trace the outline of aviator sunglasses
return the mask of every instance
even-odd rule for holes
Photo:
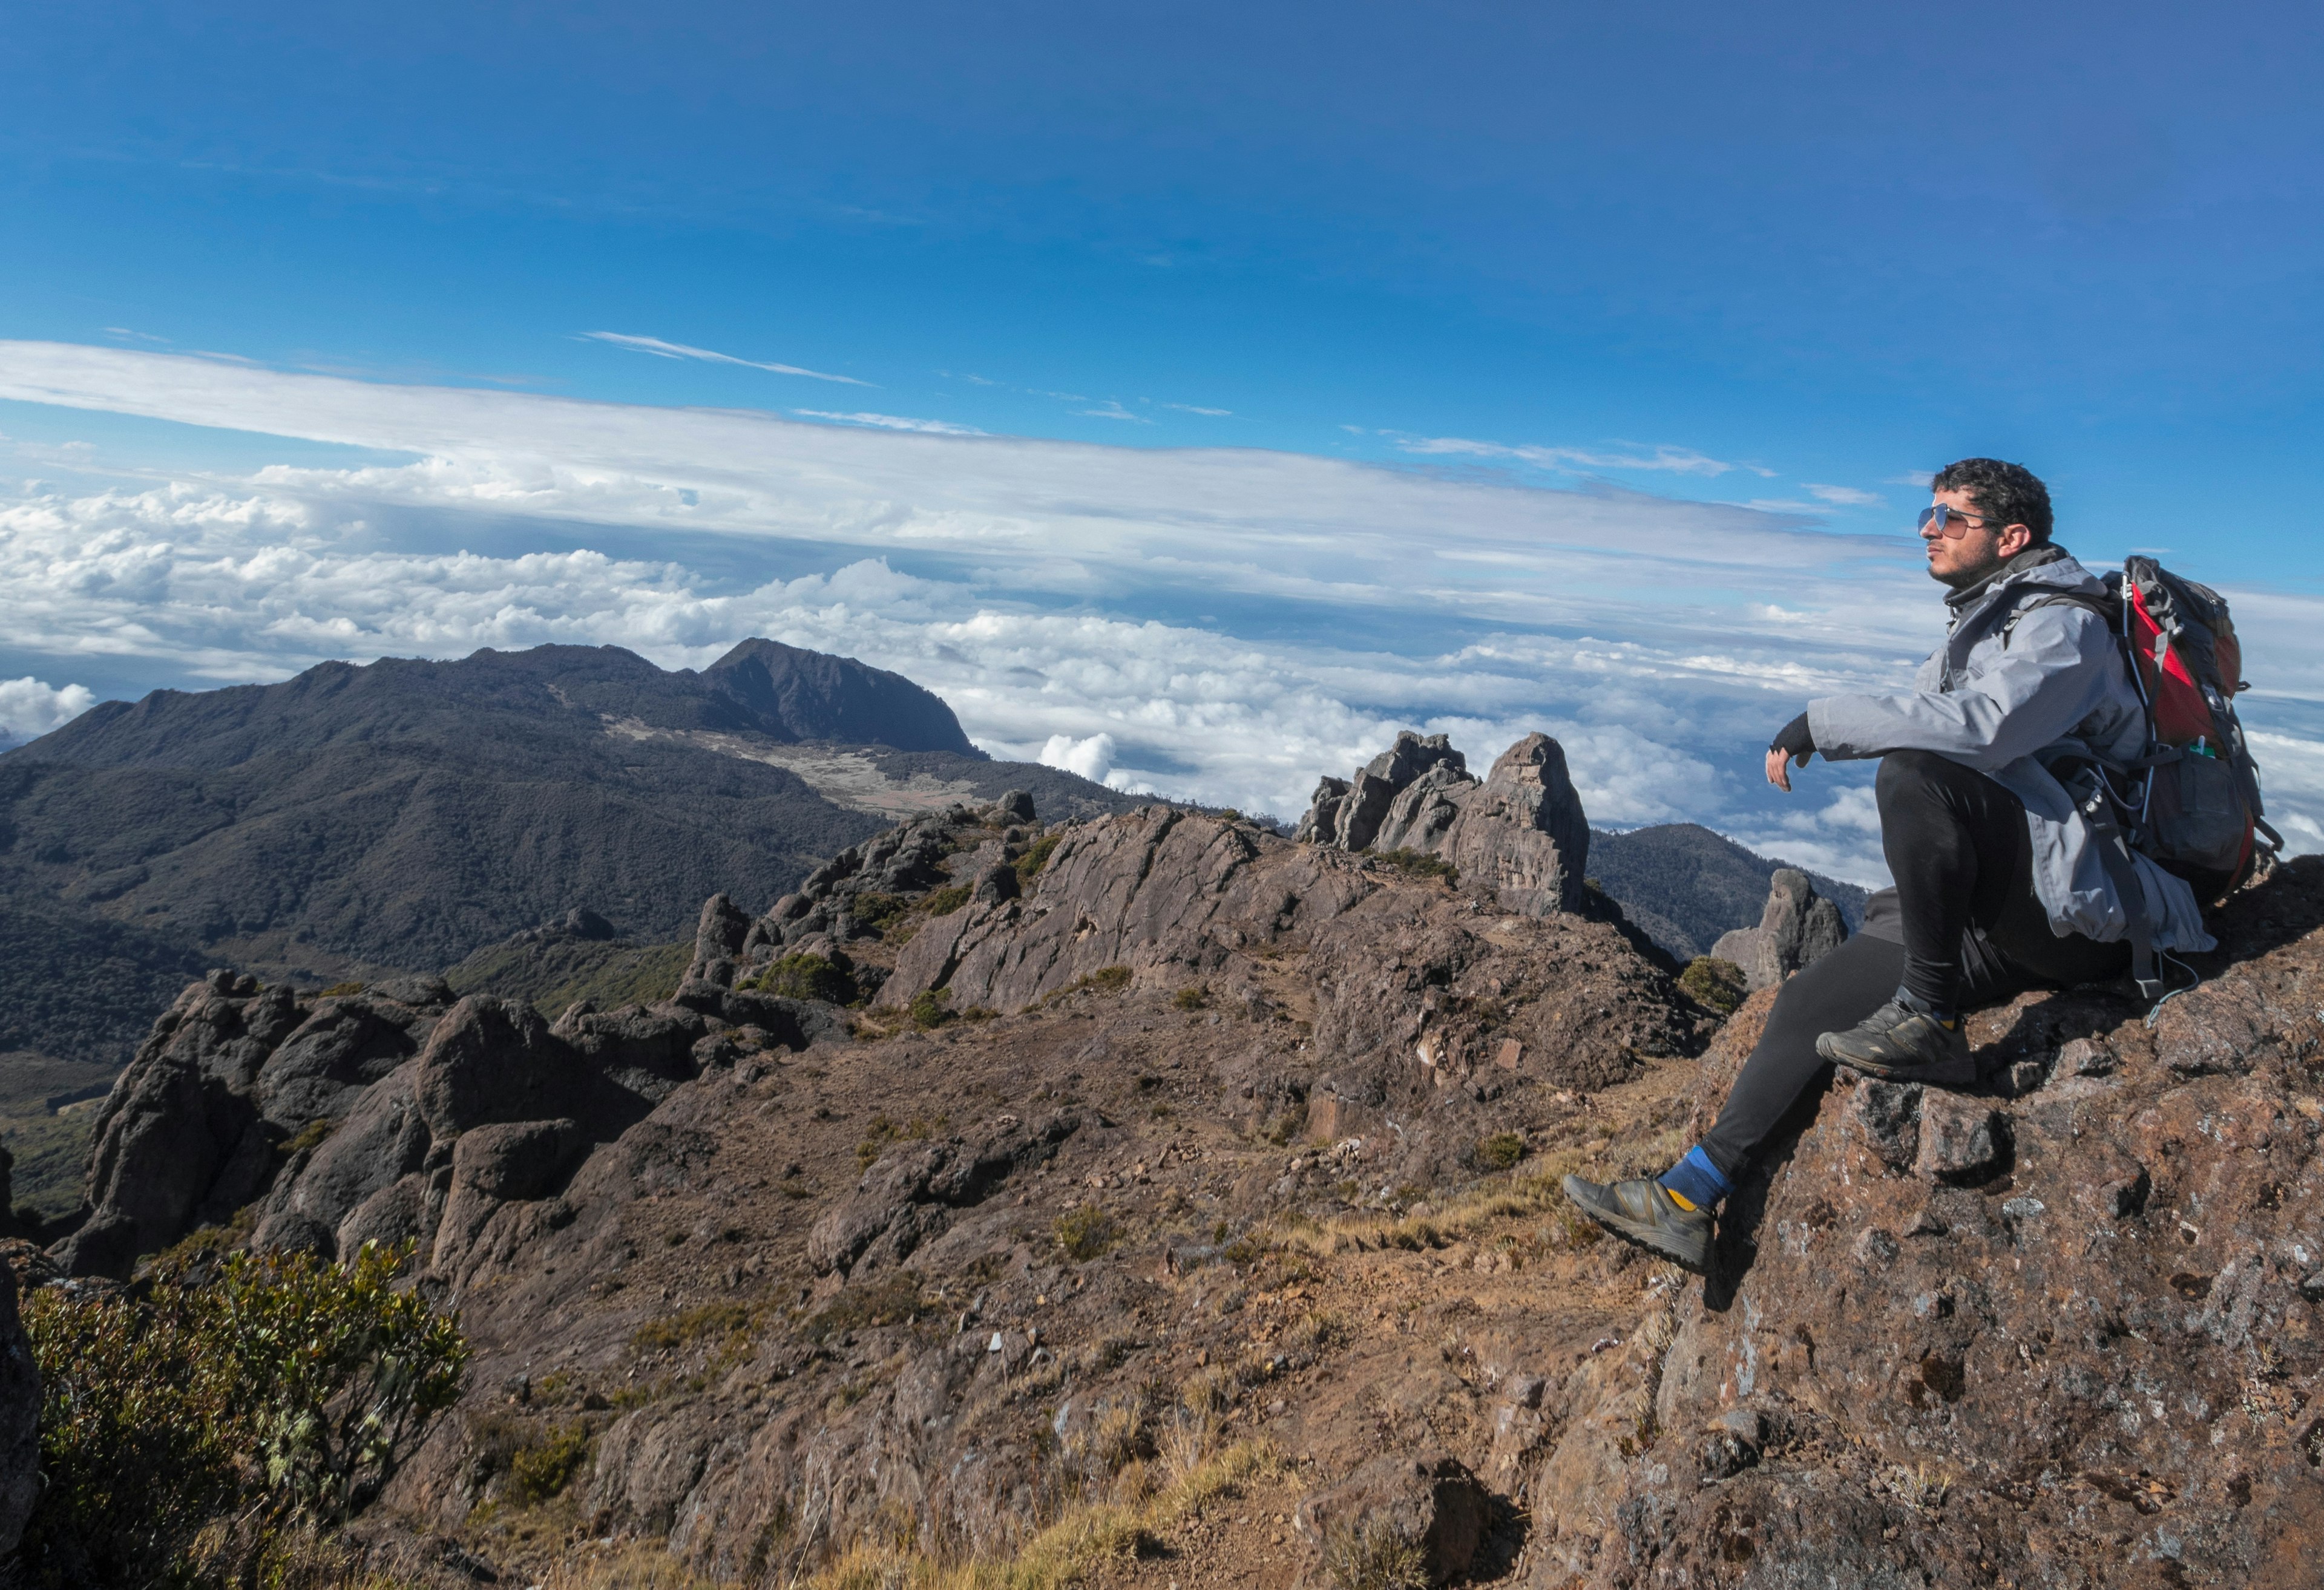
[[[1962,538],[1970,527],[1969,521],[1987,525],[1998,522],[1994,517],[1942,504],[1937,504],[1923,510],[1918,516],[1917,528],[1924,534],[1933,522],[1939,535],[1950,540]]]

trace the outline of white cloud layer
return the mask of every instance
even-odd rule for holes
[[[36,738],[63,725],[97,703],[93,692],[77,684],[54,688],[34,677],[29,676],[0,681],[0,743],[14,743]]]
[[[49,657],[43,677],[70,680],[76,659],[134,659],[218,682],[281,677],[328,657],[437,657],[556,641],[622,644],[669,666],[701,666],[748,634],[862,657],[936,689],[986,749],[1141,789],[1294,816],[1322,772],[1344,774],[1406,726],[1447,732],[1479,762],[1534,728],[1559,737],[1594,822],[1702,821],[1786,858],[1858,878],[1882,873],[1864,768],[1812,767],[1800,795],[1779,805],[1755,788],[1757,746],[1811,694],[1900,686],[1942,623],[1910,538],[1831,536],[1740,509],[1618,492],[1547,492],[1256,450],[1147,450],[799,423],[758,413],[627,408],[502,392],[382,386],[123,350],[0,343],[0,397],[374,448],[410,460],[0,490],[0,618],[18,654]],[[2324,712],[2324,602],[2277,593],[2232,593],[2263,685],[2247,701],[2306,726]],[[2324,849],[2324,742],[2273,731],[2263,745],[2280,827]],[[39,733],[88,702],[27,679],[0,687],[6,723]],[[791,573],[735,576],[761,556]]]

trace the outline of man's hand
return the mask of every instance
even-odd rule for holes
[[[1766,770],[1768,782],[1788,794],[1792,788],[1788,765],[1794,759],[1803,766],[1813,754],[1814,747],[1807,714],[1803,712],[1789,723],[1775,737],[1766,754]]]

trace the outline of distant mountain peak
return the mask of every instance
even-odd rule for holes
[[[788,740],[825,740],[882,743],[908,751],[943,751],[978,756],[952,711],[939,697],[902,676],[849,658],[801,648],[762,638],[751,638],[737,644],[699,676],[702,683],[733,704],[750,721],[745,725]],[[878,724],[879,733],[862,731],[866,724]]]
[[[903,676],[861,662],[753,637],[738,644],[707,669],[668,671],[622,647],[551,644],[512,652],[485,648],[457,660],[383,658],[367,665],[327,661],[281,683],[201,692],[156,690],[134,703],[104,703],[71,723],[10,754],[89,766],[232,767],[254,757],[346,739],[396,740],[433,733],[497,712],[513,712],[535,721],[560,708],[604,719],[632,719],[658,729],[742,731],[785,741],[825,740],[916,752],[942,751],[983,760],[943,699]]]

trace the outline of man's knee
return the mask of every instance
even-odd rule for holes
[[[1904,802],[1924,802],[1940,795],[1965,771],[1960,766],[1934,752],[1916,749],[1894,750],[1883,755],[1876,775],[1876,800],[1884,813]]]

